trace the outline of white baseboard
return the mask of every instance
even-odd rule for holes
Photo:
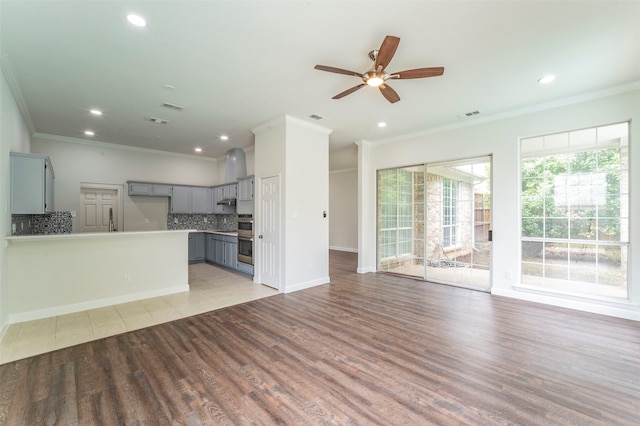
[[[356,248],[351,248],[335,246],[329,246],[330,251],[331,250],[342,251],[347,252],[358,253],[358,249]]]
[[[598,314],[631,320],[640,321],[640,307],[634,305],[624,306],[615,305],[593,302],[576,300],[533,293],[511,289],[494,288],[491,292],[492,295],[507,297],[522,300],[550,305],[558,307],[571,309]]]
[[[330,278],[328,277],[318,279],[314,280],[296,284],[295,285],[287,286],[284,291],[284,293],[289,293],[321,285],[326,284],[330,282]]]
[[[357,269],[357,273],[362,274],[374,272],[376,272],[376,268],[374,267],[361,267],[363,268],[358,267]]]
[[[59,306],[38,310],[18,313],[9,315],[9,324],[11,324],[62,315],[124,303],[183,292],[189,291],[189,284],[176,286],[163,289],[141,292],[118,296]]]
[[[4,337],[5,336],[10,324],[6,323],[8,324],[4,324],[0,330],[0,341],[1,343]]]

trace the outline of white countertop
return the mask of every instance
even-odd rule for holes
[[[205,230],[201,231],[191,231],[194,232],[202,232],[206,233],[223,235],[230,236],[236,236],[239,234],[235,231],[216,231],[208,230]]]
[[[112,238],[136,236],[145,236],[172,233],[178,233],[201,232],[193,229],[188,229],[186,230],[169,230],[147,231],[100,233],[75,233],[53,234],[21,235],[23,236],[10,236],[4,238],[10,242],[42,241],[49,240],[72,239],[106,238]],[[234,233],[227,233],[224,235],[234,235]]]

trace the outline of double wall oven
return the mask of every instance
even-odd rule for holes
[[[253,219],[252,215],[238,215],[238,222],[237,230],[238,234],[238,261],[247,264],[253,265]]]

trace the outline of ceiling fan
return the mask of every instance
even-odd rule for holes
[[[316,65],[314,68],[318,70],[360,77],[364,82],[336,95],[331,99],[339,99],[352,93],[367,85],[374,87],[378,87],[383,96],[390,102],[394,103],[400,100],[400,98],[396,91],[386,84],[387,79],[412,79],[439,76],[444,73],[444,67],[435,67],[412,69],[394,73],[387,73],[386,68],[393,57],[399,45],[400,38],[395,36],[387,35],[384,40],[379,50],[374,50],[369,53],[369,57],[374,63],[372,68],[364,73],[360,73],[352,71],[334,67],[322,65]]]

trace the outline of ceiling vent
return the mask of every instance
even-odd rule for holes
[[[480,111],[476,110],[476,111],[467,112],[463,114],[458,115],[458,118],[466,118],[475,116],[480,114]]]
[[[166,102],[162,103],[163,108],[164,107],[175,110],[180,111],[184,110],[184,107],[182,106]]]
[[[149,121],[156,124],[167,124],[168,122],[168,120],[155,117],[147,116],[149,117],[144,117],[144,120]]]
[[[315,120],[320,120],[324,118],[324,117],[321,116],[316,114],[311,114],[309,117]]]

